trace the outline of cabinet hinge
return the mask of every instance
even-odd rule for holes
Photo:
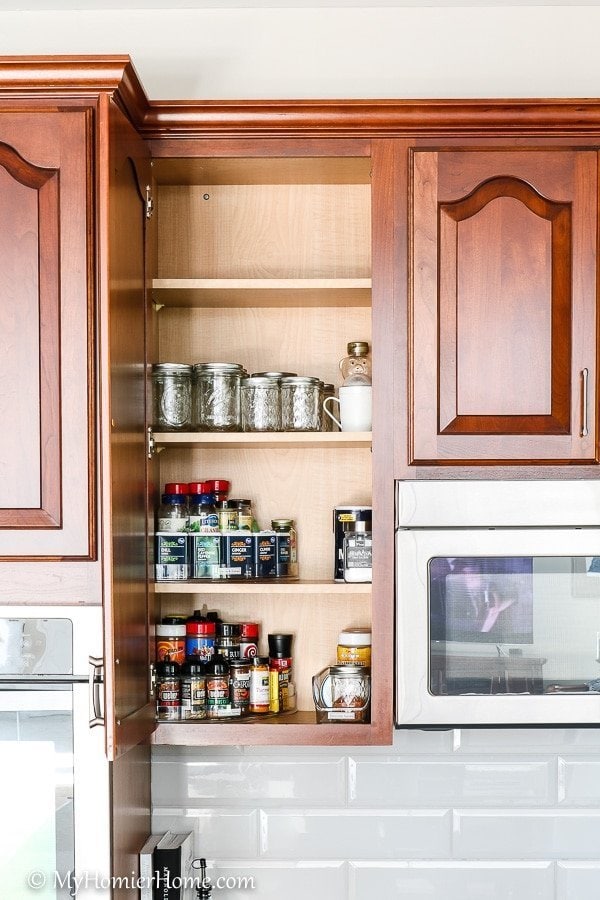
[[[155,694],[156,676],[155,665],[153,662],[149,664],[149,696],[154,698]]]
[[[151,460],[156,452],[156,447],[152,429],[152,427],[148,425],[147,430],[147,447],[146,445],[147,458]]]
[[[149,219],[152,217],[154,210],[154,200],[152,194],[152,190],[150,185],[146,185],[146,198],[145,202],[146,218]]]

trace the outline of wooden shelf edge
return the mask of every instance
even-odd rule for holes
[[[154,279],[152,289],[153,300],[156,304],[169,307],[226,308],[249,307],[270,308],[299,306],[304,307],[369,307],[371,303],[371,278],[345,278],[325,279],[321,278],[223,279]]]
[[[208,279],[186,278],[154,278],[152,284],[153,290],[170,290],[174,289],[201,290],[214,290],[225,291],[233,289],[279,290],[283,289],[292,290],[348,290],[371,289],[371,278],[341,278],[228,278]]]
[[[157,594],[263,594],[267,595],[282,594],[309,594],[346,596],[357,594],[371,595],[372,589],[372,583],[347,584],[328,581],[311,580],[305,580],[293,582],[241,580],[202,581],[154,582],[154,589]]]
[[[174,432],[170,433],[156,432],[154,436],[155,445],[159,449],[170,447],[205,448],[225,449],[230,448],[259,449],[330,448],[371,448],[372,432],[272,432],[268,433],[248,432],[215,433],[201,432]]]
[[[242,745],[249,746],[282,745],[344,746],[377,744],[388,745],[392,740],[392,727],[363,724],[317,724],[314,712],[300,711],[293,716],[274,717],[264,722],[234,722],[158,723],[151,742],[157,745],[199,746],[204,745]]]

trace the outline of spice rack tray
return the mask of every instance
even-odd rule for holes
[[[301,580],[290,582],[271,580],[253,580],[218,580],[155,582],[155,592],[162,594],[240,594],[321,594],[346,596],[357,594],[371,595],[372,583],[339,583],[330,581],[308,580]]]
[[[352,723],[317,724],[316,715],[314,711],[299,711],[285,716],[274,716],[265,721],[206,721],[170,723],[158,723],[152,738],[153,744],[174,745],[218,745],[233,744],[259,746],[264,745],[364,745],[376,743],[376,729],[373,725]]]
[[[214,433],[210,432],[155,432],[153,436],[157,450],[168,448],[195,448],[210,447],[215,449],[240,448],[248,449],[275,448],[344,448],[363,447],[370,448],[372,440],[371,432],[271,432],[267,433],[249,432]]]

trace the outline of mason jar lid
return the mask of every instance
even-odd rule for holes
[[[281,381],[282,386],[287,385],[293,386],[296,385],[312,385],[317,386],[321,383],[319,379],[315,377],[309,376],[295,376],[293,377],[284,377]]]
[[[347,351],[349,355],[356,356],[363,356],[369,353],[369,346],[368,342],[360,341],[355,341],[347,343]]]
[[[176,375],[187,376],[191,374],[192,370],[192,366],[190,365],[175,363],[162,363],[152,365],[152,375]]]
[[[365,666],[343,665],[338,666],[330,666],[330,673],[332,677],[352,678],[353,679],[357,678],[364,679],[368,676],[368,670]]]
[[[290,528],[294,526],[294,520],[290,519],[284,519],[283,518],[279,519],[271,520],[271,525],[273,529],[282,528]]]
[[[246,371],[241,364],[213,362],[215,363],[200,363],[193,366],[194,375],[211,374],[225,374],[242,376],[246,374]]]
[[[279,380],[283,378],[290,377],[297,377],[297,373],[289,372],[282,372],[270,371],[266,372],[252,373],[251,377],[254,378],[255,377],[268,378],[272,380],[275,379]]]
[[[323,390],[329,392],[335,392],[335,388],[334,384],[330,383],[323,383]]]
[[[241,387],[264,388],[272,388],[279,384],[279,379],[265,376],[250,376],[242,378]]]
[[[352,646],[363,647],[371,645],[371,630],[367,628],[349,628],[351,629],[346,629],[339,633],[338,644],[344,646]]]

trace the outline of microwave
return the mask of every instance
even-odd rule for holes
[[[584,482],[397,483],[396,572],[396,629],[395,720],[398,727],[524,726],[541,725],[600,725],[600,494],[595,484]]]

